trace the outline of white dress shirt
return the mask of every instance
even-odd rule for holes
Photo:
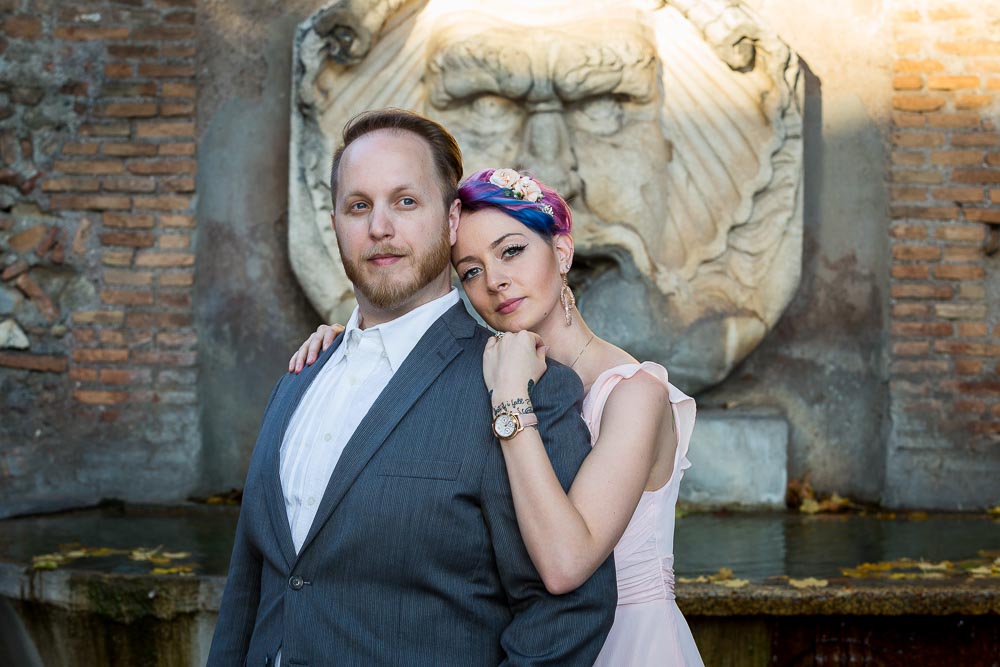
[[[332,473],[352,435],[375,401],[428,328],[460,299],[454,287],[449,293],[417,308],[394,320],[366,329],[359,328],[359,311],[356,307],[347,325],[342,343],[319,372],[297,407],[289,423],[280,449],[280,479],[294,547],[299,552],[310,529]]]

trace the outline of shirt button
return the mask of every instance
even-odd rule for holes
[[[290,588],[297,591],[301,589],[304,585],[304,581],[301,576],[294,575],[289,578],[289,584]]]
[[[332,434],[328,433],[327,432],[324,436],[324,440],[327,442],[331,441],[332,439]]]
[[[307,503],[309,506],[315,505],[316,501],[314,496],[313,498],[312,496],[308,498]]]

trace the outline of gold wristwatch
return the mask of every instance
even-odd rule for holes
[[[529,426],[537,426],[538,422],[537,416],[533,413],[521,413],[514,411],[506,411],[500,413],[494,418],[492,428],[496,437],[501,440],[508,440],[512,438]]]

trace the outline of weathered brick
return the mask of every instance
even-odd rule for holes
[[[131,128],[128,122],[118,122],[114,123],[86,123],[80,126],[80,134],[84,136],[119,137],[128,136],[131,132]]]
[[[919,73],[927,73],[943,71],[945,67],[942,63],[936,60],[928,59],[899,59],[894,63],[893,68],[896,72]]]
[[[919,284],[896,284],[891,286],[891,294],[892,298],[913,298],[946,299],[951,298],[954,292],[953,288],[947,285]]]
[[[132,173],[141,174],[193,174],[196,170],[196,162],[192,160],[161,160],[136,160],[129,163],[128,168]]]
[[[108,246],[149,247],[155,245],[155,237],[153,233],[149,232],[105,232],[100,235],[101,244]]]
[[[963,375],[977,375],[982,372],[983,364],[981,360],[958,359],[960,360],[955,360],[955,373]]]
[[[102,369],[100,372],[100,382],[107,384],[137,384],[150,383],[152,378],[149,369]]]
[[[143,210],[160,210],[164,211],[175,210],[182,210],[190,208],[191,204],[191,197],[183,195],[161,195],[159,196],[138,196],[134,198],[135,208]]]
[[[114,330],[102,329],[99,334],[99,339],[102,346],[107,347],[121,347],[126,344],[125,335],[120,331]]]
[[[93,41],[95,42],[127,39],[131,33],[129,27],[102,27],[80,26],[69,26],[67,27],[57,27],[53,32],[53,36],[57,39],[61,39],[81,41]]]
[[[100,190],[100,182],[97,178],[77,177],[67,177],[65,178],[51,178],[43,182],[41,188],[42,192],[62,192],[75,191],[90,192]]]
[[[128,361],[129,355],[129,350],[125,349],[77,349],[73,351],[73,360],[78,363],[119,363]]]
[[[111,285],[122,285],[147,286],[152,284],[153,276],[152,272],[136,271],[131,271],[115,269],[105,269],[103,276],[105,283]]]
[[[177,24],[194,25],[195,21],[195,13],[190,11],[177,11],[166,14],[165,19],[166,23]]]
[[[34,281],[29,273],[21,273],[14,281],[15,286],[30,299],[44,317],[51,322],[58,318],[59,312],[55,305],[41,287]]]
[[[97,390],[81,390],[74,391],[73,395],[74,399],[81,403],[96,405],[113,405],[127,402],[130,396],[129,392]]]
[[[194,347],[197,343],[197,335],[193,332],[163,332],[156,335],[157,344],[166,347],[185,347],[189,348]]]
[[[0,351],[0,366],[38,372],[65,373],[68,365],[65,357],[16,352]]]
[[[988,325],[984,322],[959,322],[957,325],[958,328],[957,333],[959,337],[966,338],[971,338],[984,337],[988,335]]]
[[[126,319],[126,325],[131,328],[155,327],[160,329],[171,328],[180,328],[191,327],[193,323],[193,319],[190,314],[180,313],[138,312],[134,313],[129,313]]]
[[[900,224],[894,224],[890,229],[890,235],[895,238],[912,239],[923,239],[927,237],[927,231],[926,227],[922,225]]]
[[[985,228],[981,225],[972,225],[951,224],[938,227],[935,231],[935,237],[941,239],[959,242],[982,242],[985,238]]]
[[[129,250],[125,251],[105,251],[102,255],[102,263],[111,266],[130,266],[134,257],[134,250]]]
[[[196,188],[195,180],[190,177],[174,177],[170,178],[165,178],[160,180],[160,185],[165,192],[186,193],[194,192]]]
[[[974,94],[958,95],[955,101],[955,108],[960,110],[973,109],[978,109],[990,105],[993,99],[992,95]]]
[[[990,78],[985,82],[985,87],[990,90],[1000,90],[1000,78]]]
[[[926,318],[930,312],[930,306],[924,303],[905,302],[892,305],[891,311],[892,317],[901,319],[912,318]],[[926,267],[914,267],[917,268],[928,268]]]
[[[919,166],[923,166],[926,162],[926,156],[923,152],[903,151],[892,151],[891,156],[891,161],[893,165],[914,167]]]
[[[173,142],[169,143],[159,143],[159,155],[164,156],[182,156],[187,157],[194,156],[196,151],[195,143],[190,142]]]
[[[160,78],[193,78],[195,75],[195,67],[192,65],[169,65],[149,63],[144,63],[139,65],[139,74],[141,77]]]
[[[896,342],[892,344],[892,354],[896,356],[923,356],[929,353],[931,344],[927,341],[906,341],[904,342]]]
[[[984,155],[982,151],[974,150],[943,150],[931,152],[931,160],[933,164],[949,166],[977,166],[982,164],[984,160]]]
[[[965,208],[965,216],[967,220],[981,222],[996,224],[1000,224],[1000,209],[992,208]]]
[[[950,340],[941,340],[934,343],[934,349],[939,352],[969,356],[992,357],[1000,356],[1000,345],[991,343]]]
[[[154,103],[110,103],[103,106],[98,112],[99,115],[110,117],[128,117],[132,118],[141,117],[153,117],[158,115],[158,105]]]
[[[163,97],[195,98],[197,93],[197,88],[195,84],[188,83],[164,82],[162,86],[161,93]]]
[[[982,260],[982,250],[974,246],[960,246],[956,247],[945,247],[942,259],[946,262],[959,262],[974,263]]]
[[[945,138],[944,134],[937,132],[927,133],[897,132],[892,135],[892,140],[893,144],[899,147],[919,148],[943,146]]]
[[[111,305],[153,305],[154,301],[152,293],[148,291],[132,290],[113,290],[107,289],[101,291],[101,299],[103,303]]]
[[[957,187],[945,187],[941,188],[934,188],[931,193],[935,199],[967,203],[983,202],[985,198],[985,191],[983,188]]]
[[[979,77],[975,76],[930,76],[927,80],[927,85],[930,90],[952,90],[978,88],[980,83]]]
[[[79,324],[92,324],[119,325],[124,322],[124,312],[116,311],[96,310],[98,311],[78,311],[73,314],[72,318],[74,323]]]
[[[107,77],[112,78],[131,78],[134,74],[134,68],[132,65],[125,63],[110,63],[105,65],[104,72]]]
[[[103,154],[124,157],[147,156],[156,155],[158,150],[157,145],[152,143],[145,144],[141,143],[106,143],[101,146]]]
[[[893,108],[901,111],[922,112],[935,111],[944,106],[945,102],[943,98],[924,95],[897,95],[892,98],[892,104]]]
[[[952,280],[963,280],[980,279],[985,276],[985,270],[982,266],[974,265],[964,265],[942,264],[935,267],[934,272],[935,277],[939,279]]]
[[[19,14],[21,15],[9,15],[3,20],[2,31],[5,36],[11,39],[19,39],[34,40],[41,36],[42,32],[42,22],[38,17],[29,15]]]
[[[96,155],[100,144],[95,143],[67,143],[63,145],[62,152],[63,155]]]
[[[948,362],[943,360],[906,360],[893,362],[890,367],[890,373],[895,376],[903,375],[926,374],[946,374],[950,371]]]
[[[996,152],[986,153],[986,161],[987,165],[992,166],[1000,166],[1000,153]]]
[[[167,42],[162,44],[161,49],[162,53],[165,58],[182,59],[192,60],[197,53],[196,47],[190,43]]]
[[[136,136],[140,138],[161,137],[195,137],[195,127],[193,122],[187,121],[172,121],[168,122],[152,121],[142,121],[137,123]]]
[[[985,287],[980,283],[962,283],[959,289],[958,298],[964,300],[983,300],[985,297]]]
[[[170,214],[168,215],[160,215],[160,225],[164,227],[194,227],[195,221],[193,215]]]
[[[980,414],[986,411],[986,404],[980,400],[961,399],[954,402],[953,407],[956,413],[965,414]]]
[[[178,273],[172,272],[170,273],[165,273],[160,275],[159,280],[160,287],[188,287],[194,285],[194,277],[193,273]]]
[[[907,201],[911,202],[916,201],[926,201],[928,194],[928,189],[924,187],[897,186],[895,185],[891,187],[891,196],[893,201]]]
[[[105,98],[118,98],[127,97],[134,98],[149,97],[151,98],[157,96],[157,84],[154,82],[133,82],[111,81],[103,84],[100,89],[100,97]]]
[[[76,161],[56,160],[53,166],[53,171],[62,172],[68,174],[83,174],[87,175],[100,174],[113,174],[124,173],[125,167],[121,161],[115,160],[104,160]]]
[[[110,177],[102,180],[102,186],[105,191],[133,192],[146,193],[155,192],[157,184],[155,180],[150,178],[134,177]]]
[[[24,273],[30,269],[30,265],[23,259],[19,259],[6,267],[0,275],[0,280],[7,281],[12,279]]]
[[[190,253],[168,252],[159,252],[143,251],[136,257],[136,265],[144,267],[186,267],[194,265],[194,255]]]
[[[928,219],[929,220],[949,220],[956,219],[960,213],[958,207],[934,206],[893,206],[890,210],[891,217],[896,218]]]
[[[933,246],[913,245],[897,245],[892,248],[892,255],[894,259],[899,260],[924,261],[935,261],[941,258],[941,249]]]
[[[176,25],[163,25],[158,26],[139,28],[133,31],[132,38],[136,41],[184,41],[193,39],[195,34],[192,27]]]
[[[926,112],[918,112],[898,111],[892,112],[892,124],[897,128],[905,128],[909,129],[918,128],[924,128],[926,125]]]
[[[155,222],[153,216],[149,214],[134,214],[113,212],[103,214],[103,224],[108,227],[129,228],[152,228]]]
[[[971,183],[1000,184],[1000,170],[986,169],[956,169],[952,175],[952,180],[961,183]]]
[[[927,279],[930,275],[930,270],[928,265],[894,265],[891,270],[892,277],[898,279]]]
[[[160,365],[180,367],[187,367],[195,365],[196,361],[196,353],[183,351],[138,351],[133,354],[133,362],[137,365]]]
[[[938,42],[936,45],[937,49],[944,53],[965,56],[995,56],[1000,55],[1000,41],[984,41],[965,40],[958,42]]]
[[[954,328],[952,324],[948,322],[892,322],[891,329],[893,334],[901,336],[916,336],[939,337],[950,336],[953,334]]]
[[[98,381],[99,374],[97,369],[80,367],[75,367],[69,370],[69,376],[72,381],[81,382],[93,383]]]
[[[923,82],[922,77],[917,75],[901,75],[893,78],[893,88],[897,90],[918,90],[922,88]]]
[[[190,247],[190,236],[186,234],[164,234],[160,236],[159,243],[159,248],[166,250],[182,250]]]
[[[990,132],[972,132],[968,133],[953,133],[951,136],[951,143],[955,146],[959,147],[982,146],[986,147],[996,145],[1000,142],[1000,135]]]
[[[935,313],[938,318],[952,320],[980,320],[986,317],[987,310],[985,305],[974,304],[939,303],[934,305]]]
[[[11,236],[7,240],[7,245],[16,252],[23,253],[28,251],[37,245],[45,236],[47,229],[46,225],[35,225]]]
[[[928,113],[927,118],[928,122],[931,127],[946,128],[969,128],[978,127],[980,123],[980,118],[978,114],[965,112],[955,112],[951,113]]]
[[[990,202],[993,204],[1000,204],[1000,189],[994,189],[990,191]]]
[[[184,103],[165,103],[163,104],[160,112],[162,116],[167,117],[192,116],[194,113],[194,103],[186,102]]]
[[[159,296],[159,305],[168,309],[179,310],[188,310],[192,307],[191,292],[186,290],[182,292],[162,292]]]
[[[943,180],[943,176],[941,172],[936,170],[914,170],[894,169],[891,174],[891,181],[898,183],[906,183],[911,184],[915,183],[932,184],[940,184]]]

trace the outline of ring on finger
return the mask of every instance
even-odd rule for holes
[[[494,334],[494,337],[498,340],[502,339],[506,334],[507,333],[503,331],[499,331]]]

